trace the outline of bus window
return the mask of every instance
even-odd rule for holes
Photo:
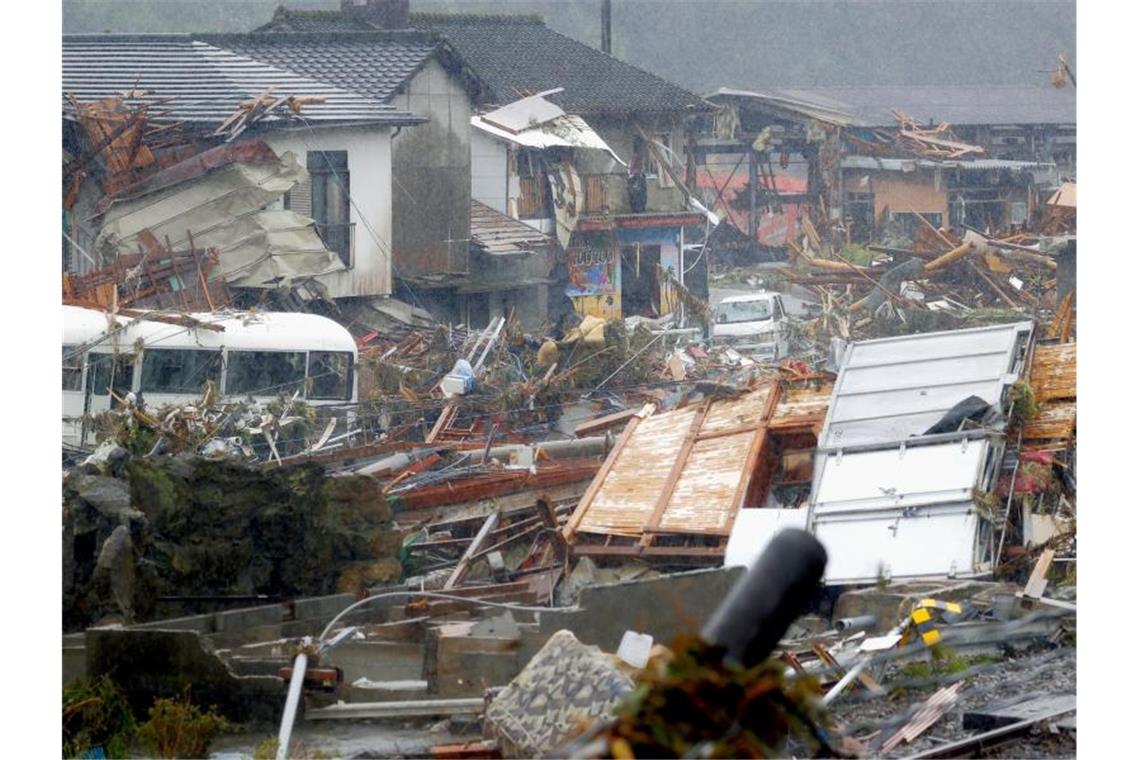
[[[82,391],[82,372],[83,352],[75,345],[64,345],[62,351],[62,391]]]
[[[319,400],[350,400],[352,392],[352,352],[334,352],[314,351],[309,353],[309,398]]]
[[[303,386],[305,375],[305,352],[229,351],[226,369],[226,395],[275,396],[284,393],[292,393]]]
[[[198,393],[202,391],[207,381],[219,384],[221,365],[221,351],[175,349],[146,349],[143,355],[141,389],[142,393]]]
[[[108,396],[112,390],[117,397],[122,398],[132,389],[134,362],[134,355],[91,353],[88,357],[88,382],[89,392],[95,396]],[[110,407],[115,408],[120,402],[112,397]]]

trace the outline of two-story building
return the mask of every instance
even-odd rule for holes
[[[177,248],[195,245],[220,247],[222,277],[241,287],[272,288],[311,274],[331,298],[388,296],[392,286],[392,136],[425,121],[406,110],[183,35],[95,35],[63,37],[63,97],[65,175],[72,270],[100,263],[93,256],[135,253],[137,237],[146,230]],[[176,134],[180,152],[171,163],[143,162],[158,136]],[[127,179],[113,186],[106,183],[108,173],[123,166],[100,165],[99,157],[130,164]],[[147,125],[123,151],[107,152],[139,123]],[[303,204],[292,202],[303,193],[309,199]]]
[[[669,311],[670,279],[700,292],[705,289],[704,259],[695,253],[684,263],[686,247],[695,247],[704,237],[707,218],[693,210],[681,186],[692,167],[685,157],[695,118],[712,110],[699,96],[554,31],[534,16],[408,14],[406,0],[344,0],[339,10],[304,11],[280,8],[255,37],[331,34],[363,40],[370,34],[398,35],[405,26],[432,34],[445,52],[442,66],[473,100],[466,115],[470,198],[558,239],[565,253],[550,273],[550,316],[565,308],[612,317]],[[501,288],[501,281],[460,266],[421,259],[423,265],[400,264],[396,275],[407,287],[399,295],[427,304],[435,314],[477,325],[498,314],[499,305],[521,296],[493,291],[472,292],[475,280]],[[599,139],[609,150],[579,150],[563,145],[529,145],[515,133],[496,132],[486,115],[541,92],[565,121],[575,121]],[[321,74],[346,87],[351,83],[327,68]],[[357,57],[355,67],[341,59],[339,66],[367,71],[366,61]],[[520,270],[514,279],[530,287],[531,277]],[[456,232],[455,239],[468,238],[471,227]],[[257,55],[266,56],[271,43],[262,43]]]

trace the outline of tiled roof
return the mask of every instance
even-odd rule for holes
[[[470,212],[471,234],[472,242],[487,253],[494,255],[526,254],[553,244],[553,239],[524,223],[505,215],[478,201],[472,199]]]
[[[439,33],[481,81],[489,86],[491,102],[484,105],[504,105],[527,95],[563,86],[564,92],[551,98],[569,113],[586,114],[672,113],[711,109],[700,96],[548,28],[537,15],[413,14],[408,19],[413,28]],[[273,20],[255,32],[357,32],[372,28],[368,23],[343,17],[339,11],[301,11],[278,8]]]
[[[387,103],[435,52],[439,44],[424,32],[409,31],[405,32],[358,31],[334,34],[302,33],[195,35],[198,39],[272,65],[281,67]]]
[[[325,102],[305,105],[301,114],[306,121],[317,123],[378,123],[391,125],[421,123],[423,119],[368,97],[192,39],[189,35],[65,35],[63,39],[63,81],[64,109],[68,109],[66,94],[72,94],[81,102],[89,102],[137,90],[150,91],[154,96],[173,98],[162,106],[169,120],[218,125],[236,111],[240,104],[272,88],[273,96],[323,96]],[[259,124],[285,123],[284,116],[268,115]]]
[[[564,92],[550,98],[568,112],[584,115],[604,113],[672,113],[711,108],[700,96],[546,27],[539,18],[528,16],[457,16],[412,14],[411,22],[415,27],[434,30],[445,38],[476,75],[488,85],[496,104],[503,105],[524,96],[563,86]]]

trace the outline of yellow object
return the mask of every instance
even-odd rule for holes
[[[548,339],[542,344],[537,353],[537,362],[539,367],[547,367],[552,365],[558,361],[560,357],[560,353],[557,344],[552,340]]]

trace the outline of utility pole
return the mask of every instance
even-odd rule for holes
[[[611,35],[611,0],[601,0],[601,51],[607,54],[612,54]]]

